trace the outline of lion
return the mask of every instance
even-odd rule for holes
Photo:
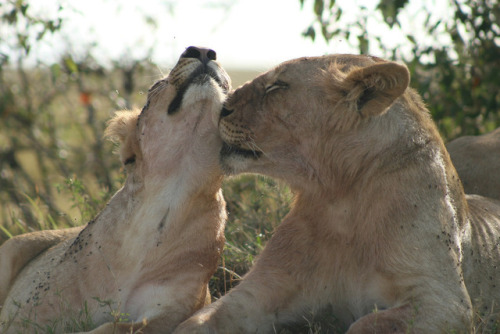
[[[294,204],[240,284],[214,303],[206,306],[180,325],[174,333],[274,333],[324,312],[333,316],[347,333],[468,333],[472,332],[474,313],[482,317],[482,324],[495,328],[494,320],[500,306],[500,246],[500,202],[477,196],[466,196],[441,138],[421,98],[409,86],[410,74],[405,65],[368,56],[348,55],[329,55],[288,61],[261,75],[230,94],[220,115],[219,129],[224,144],[219,156],[225,174],[256,173],[279,179],[287,183],[295,194]]]
[[[168,333],[195,311],[211,301],[207,283],[215,271],[224,245],[224,229],[226,217],[225,203],[221,189],[223,175],[218,162],[218,153],[222,144],[217,128],[218,114],[230,86],[230,78],[215,60],[215,51],[206,48],[188,47],[167,77],[155,83],[149,90],[146,104],[142,110],[120,111],[108,124],[107,135],[121,142],[120,156],[127,172],[127,178],[124,185],[97,216],[84,227],[65,231],[44,231],[13,238],[0,247],[1,268],[0,279],[2,295],[1,333],[35,332],[47,328],[53,333],[74,331],[73,323],[84,322],[94,329],[88,333]]]
[[[457,138],[446,145],[449,154],[462,182],[464,189],[467,194],[476,194],[500,200],[500,128],[489,133],[479,136],[465,136]]]

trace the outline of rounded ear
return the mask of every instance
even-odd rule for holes
[[[138,153],[138,142],[136,136],[136,126],[141,112],[137,109],[132,111],[126,110],[116,112],[114,117],[108,122],[105,132],[105,136],[111,139],[111,140],[120,144],[120,157],[122,162],[126,165],[134,162]]]
[[[345,79],[343,85],[346,91],[346,98],[351,106],[355,108],[362,116],[372,116],[379,115],[386,111],[391,105],[395,99],[402,95],[408,86],[410,79],[410,74],[406,66],[392,62],[376,63],[370,66],[356,69],[349,73]]]

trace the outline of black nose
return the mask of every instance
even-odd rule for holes
[[[181,58],[194,58],[198,59],[204,63],[204,64],[208,63],[208,61],[212,60],[216,60],[216,53],[214,50],[206,48],[191,46],[190,46],[182,53]]]

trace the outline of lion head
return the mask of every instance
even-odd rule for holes
[[[314,180],[322,184],[327,184],[352,181],[361,168],[377,155],[376,150],[390,150],[389,136],[371,136],[379,143],[372,142],[369,147],[360,140],[359,133],[373,130],[371,123],[377,121],[408,87],[409,73],[405,66],[372,57],[333,55],[316,58],[303,58],[285,62],[235,91],[228,99],[221,113],[219,128],[224,144],[221,154],[221,163],[227,173],[253,172],[266,174],[288,181],[293,186],[302,187]],[[391,133],[404,130],[401,126],[387,127],[384,131]],[[416,138],[415,145],[426,139]],[[415,97],[415,103],[421,104],[419,99]],[[395,107],[404,102],[400,100]]]
[[[158,81],[148,90],[147,101],[142,110],[118,111],[115,116],[109,123],[105,134],[120,143],[120,157],[128,172],[134,174],[137,181],[146,177],[153,180],[177,173],[183,170],[192,174],[194,179],[201,171],[204,179],[211,171],[215,174],[220,174],[216,157],[221,143],[216,130],[218,111],[230,87],[230,78],[224,70],[215,60],[215,51],[190,47],[183,53],[178,62],[168,76]]]

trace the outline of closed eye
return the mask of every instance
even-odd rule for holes
[[[267,94],[275,90],[280,89],[284,89],[288,88],[288,84],[282,81],[279,81],[279,80],[266,87],[265,90],[266,94]]]
[[[124,161],[124,165],[127,165],[135,163],[136,159],[136,156],[134,155],[128,158]]]
[[[159,91],[166,86],[167,86],[168,83],[166,79],[162,79],[153,84],[154,85],[150,87],[148,91],[148,98],[158,94]]]

